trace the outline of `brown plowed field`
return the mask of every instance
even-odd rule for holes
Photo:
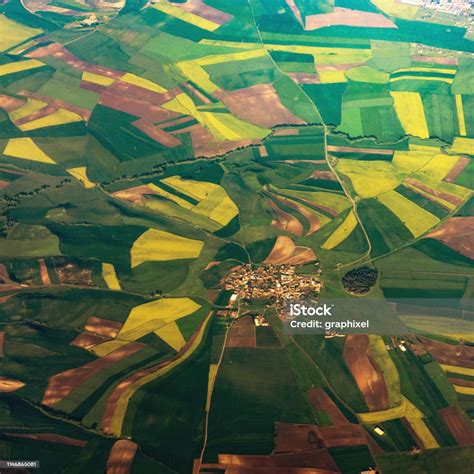
[[[138,446],[137,444],[130,440],[122,439],[115,442],[110,452],[107,462],[106,474],[129,474],[131,471],[132,465]]]
[[[101,371],[137,352],[143,348],[145,344],[137,343],[130,343],[118,349],[103,357],[94,360],[82,366],[59,373],[49,378],[48,384],[43,397],[42,403],[48,406],[54,405],[69,395],[83,383]]]
[[[296,246],[290,237],[284,236],[278,236],[273,248],[268,256],[263,263],[276,264],[304,264],[316,260],[316,256],[313,250],[307,247]]]
[[[412,55],[411,58],[413,62],[422,62],[438,64],[451,65],[457,65],[458,63],[458,58],[456,57],[452,58],[435,56]]]
[[[433,189],[423,183],[412,178],[407,178],[405,181],[412,186],[421,190],[430,195],[443,199],[448,202],[457,206],[461,204],[463,200],[457,196],[444,192]]]
[[[308,391],[308,395],[310,399],[312,405],[315,410],[324,411],[330,416],[332,420],[334,425],[341,425],[349,423],[347,419],[338,408],[331,398],[330,398],[323,388],[315,388]]]
[[[84,328],[86,331],[93,332],[102,336],[113,338],[117,335],[120,330],[122,326],[122,323],[101,318],[93,316],[88,318],[88,319]]]
[[[471,422],[455,407],[449,407],[438,410],[438,413],[458,444],[462,446],[474,445],[474,431]]]
[[[270,199],[269,203],[277,219],[272,221],[272,226],[290,233],[296,236],[302,236],[303,232],[303,227],[300,221],[296,217],[289,213],[280,209],[276,202]]]
[[[40,258],[38,261],[40,269],[40,273],[42,282],[44,286],[49,286],[52,284],[51,281],[46,264],[43,258]]]
[[[306,124],[303,120],[293,114],[282,104],[276,91],[272,84],[261,84],[230,92],[222,90],[218,90],[213,95],[223,101],[232,114],[243,120],[257,125],[262,127],[269,128],[279,125],[286,124]]]
[[[255,325],[251,316],[246,316],[239,319],[234,322],[229,332],[227,340],[226,347],[235,347],[256,348],[256,334]]]
[[[392,21],[382,14],[364,11],[354,10],[347,8],[335,7],[331,13],[312,15],[307,16],[305,30],[309,31],[331,26],[371,27],[384,28],[398,28]]]
[[[316,425],[281,423],[276,423],[275,451],[276,453],[304,451],[331,447],[365,445],[368,443],[364,429],[361,425],[353,424],[348,424],[326,427],[320,427]]]
[[[444,181],[448,182],[452,182],[453,181],[459,176],[469,163],[470,159],[464,156],[461,156],[450,171],[448,173],[444,179]]]
[[[110,339],[99,335],[94,333],[87,332],[83,332],[76,337],[70,344],[76,347],[80,347],[86,349],[90,349],[95,346]]]
[[[53,433],[4,433],[7,437],[23,438],[37,440],[66,445],[78,447],[84,447],[87,443],[87,441],[73,438]]]
[[[370,411],[380,411],[389,408],[389,400],[387,388],[383,373],[375,362],[371,357],[369,340],[368,336],[363,334],[359,335],[353,334],[346,336],[343,356],[346,363],[364,397]]]
[[[248,455],[218,454],[218,464],[225,466],[238,467],[247,469],[252,468],[256,469],[269,468],[314,468],[322,470],[318,472],[340,472],[336,464],[327,449],[318,449],[301,452],[265,455]]]
[[[434,238],[442,242],[446,245],[469,258],[474,259],[474,217],[451,217],[435,230],[427,235],[427,237]]]
[[[474,368],[474,347],[467,346],[463,344],[454,345],[433,340],[422,336],[418,336],[422,343],[429,351],[440,363],[449,365],[458,366],[469,368]]]

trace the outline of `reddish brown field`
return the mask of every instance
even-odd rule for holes
[[[368,445],[368,439],[362,426],[355,424],[347,424],[336,426],[324,427],[320,427],[316,425],[281,423],[276,423],[275,453],[308,451],[307,450],[345,446]]]
[[[366,64],[363,62],[356,62],[352,63],[344,63],[338,64],[322,65],[318,65],[317,70],[318,68],[318,72],[321,71],[344,71],[360,66],[361,66]]]
[[[462,446],[474,445],[474,431],[471,422],[455,407],[449,407],[438,410],[438,413],[458,444]]]
[[[306,17],[306,23],[305,30],[309,31],[330,26],[336,26],[340,25],[358,27],[396,28],[398,27],[389,19],[382,14],[363,11],[354,10],[346,8],[335,7],[333,12],[324,14],[310,15]]]
[[[87,441],[73,438],[53,433],[5,433],[3,434],[9,437],[31,439],[72,446],[79,447],[84,447],[87,443]]]
[[[13,97],[11,97],[6,95],[0,94],[0,108],[6,110],[4,111],[10,112],[20,107],[25,103],[23,100]]]
[[[295,0],[285,0],[288,6],[299,22],[304,29],[304,22],[302,17],[300,11],[294,1]]]
[[[412,55],[411,58],[413,62],[422,62],[438,64],[451,65],[457,65],[458,63],[458,59],[457,57],[453,58],[443,57],[432,56]]]
[[[0,189],[3,189],[7,187],[10,183],[9,181],[4,180],[0,180]]]
[[[357,335],[352,334],[346,336],[343,356],[346,364],[353,376],[366,401],[369,411],[380,411],[389,408],[389,400],[387,388],[383,373],[371,357],[370,352],[369,337],[364,334]]]
[[[58,110],[58,108],[53,105],[47,105],[42,108],[20,119],[15,121],[15,124],[18,126],[23,125],[31,121],[46,117],[52,114]]]
[[[130,474],[132,465],[138,446],[137,444],[130,440],[122,439],[115,442],[110,452],[107,462],[106,474]]]
[[[252,468],[258,473],[263,468],[288,468],[293,469],[298,469],[305,468],[318,469],[313,472],[326,473],[333,473],[340,472],[336,464],[327,449],[314,449],[309,451],[266,455],[248,455],[218,454],[218,463],[223,466],[244,468],[248,469]]]
[[[393,150],[383,149],[361,148],[352,147],[338,146],[329,145],[327,148],[329,152],[352,153],[378,154],[385,155],[393,155]]]
[[[308,221],[309,225],[308,232],[304,235],[306,236],[310,235],[319,230],[320,226],[320,222],[318,216],[314,212],[295,201],[286,198],[280,197],[273,197],[274,200],[287,206],[295,210],[300,214]],[[303,232],[303,229],[300,230]]]
[[[171,148],[181,145],[180,141],[172,135],[164,131],[157,127],[151,122],[150,122],[145,119],[141,119],[134,122],[133,123],[134,126],[143,132],[149,137],[162,145],[166,147]]]
[[[279,128],[274,131],[273,135],[276,136],[298,136],[300,131],[297,127],[292,128],[288,128],[284,127],[286,128]]]
[[[82,366],[62,372],[50,377],[42,402],[45,405],[50,406],[54,405],[69,395],[83,383],[101,371],[126,358],[142,349],[146,345],[139,343],[130,343],[118,349],[103,357],[94,360]]]
[[[272,226],[279,229],[283,230],[296,236],[302,236],[303,232],[303,227],[300,221],[296,217],[291,214],[284,211],[278,207],[277,203],[273,200],[269,200],[269,203],[276,217],[276,220],[272,220]]]
[[[44,286],[49,286],[52,284],[51,281],[46,264],[43,258],[40,258],[38,261],[40,269],[40,273],[42,282]]]
[[[219,90],[213,95],[222,100],[231,113],[241,119],[263,127],[270,128],[282,124],[304,124],[304,121],[290,112],[281,102],[277,92],[271,84],[261,84],[230,92]]]
[[[454,385],[456,385],[465,387],[474,388],[474,381],[471,381],[466,379],[460,378],[455,378],[454,377],[447,379]]]
[[[233,19],[233,16],[229,14],[214,8],[210,6],[205,4],[202,0],[187,0],[187,3],[180,3],[178,6],[189,12],[218,24],[223,25]]]
[[[321,82],[319,76],[315,73],[287,73],[288,76],[294,81],[299,84],[320,84]]]
[[[211,158],[218,155],[223,155],[237,148],[244,147],[254,144],[254,145],[258,144],[260,140],[246,139],[231,141],[216,142],[214,138],[210,133],[207,128],[200,124],[196,124],[191,131],[191,136],[194,153],[197,158],[202,157]]]
[[[450,171],[448,173],[444,179],[444,181],[448,182],[452,182],[459,176],[469,163],[470,159],[464,156],[461,156]]]
[[[315,388],[308,391],[308,395],[310,399],[312,405],[315,410],[322,411],[326,412],[331,418],[334,425],[343,425],[349,423],[346,418],[338,408],[331,398],[330,398],[323,388]]]
[[[25,386],[26,385],[22,382],[18,380],[5,377],[0,377],[0,393],[7,393],[15,391]]]
[[[58,49],[52,54],[52,56],[63,61],[72,67],[81,71],[87,71],[92,73],[106,76],[118,79],[124,74],[107,67],[91,64],[81,60],[74,55],[62,45],[58,45]]]
[[[122,323],[101,318],[92,316],[88,318],[88,319],[84,327],[85,330],[91,332],[107,337],[114,338],[118,333],[122,327]]]
[[[0,358],[4,357],[5,354],[4,353],[5,333],[4,331],[0,331]]]
[[[206,467],[211,468],[211,470],[201,470],[200,474],[215,474],[216,472],[220,474],[336,474],[341,471],[330,471],[325,469],[308,467],[248,467],[219,464],[205,464]]]
[[[418,337],[429,351],[440,363],[449,365],[458,366],[469,368],[474,368],[474,348],[463,344],[453,345],[430,339],[423,336],[418,336]]]
[[[246,316],[234,322],[229,332],[227,340],[226,347],[235,347],[256,348],[256,334],[255,325],[251,316]]]
[[[268,157],[268,152],[265,146],[266,145],[260,145],[258,148],[259,153],[260,157],[264,158]]]
[[[53,43],[48,45],[40,47],[26,54],[25,56],[29,58],[42,58],[42,57],[54,55],[54,53],[56,53],[61,50],[62,47],[63,46],[57,43]]]
[[[213,102],[191,84],[187,82],[186,82],[181,85],[185,87],[189,90],[189,91],[201,100],[204,104],[209,104]]]
[[[93,333],[87,332],[83,332],[76,337],[70,344],[74,346],[83,348],[88,350],[97,345],[103,342],[110,340],[111,339]]]
[[[311,248],[296,246],[295,245],[292,239],[286,236],[278,236],[272,250],[263,263],[276,264],[282,264],[286,263],[290,264],[304,264],[316,260],[316,256]]]
[[[329,170],[327,171],[320,170],[318,171],[314,171],[310,176],[310,178],[321,179],[325,179],[335,181],[337,181],[337,179],[333,172]]]
[[[117,198],[132,202],[135,204],[139,204],[143,202],[144,198],[144,195],[157,194],[153,190],[146,185],[142,185],[138,186],[125,189],[111,193]]]
[[[454,250],[474,260],[474,217],[451,217],[435,230],[427,235],[427,237],[434,238],[442,242]]]
[[[179,117],[180,114],[161,108],[160,106],[145,99],[141,99],[130,95],[123,95],[122,93],[114,91],[109,91],[108,88],[100,92],[100,97],[99,104],[145,119],[151,123],[160,122]]]
[[[421,190],[428,194],[445,200],[446,201],[456,205],[460,205],[462,203],[462,199],[458,197],[441,191],[435,190],[424,184],[412,178],[409,178],[404,181],[412,186]]]

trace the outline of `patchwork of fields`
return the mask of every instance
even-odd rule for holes
[[[153,1],[11,0],[0,4],[0,451],[1,459],[39,459],[44,473],[291,473],[351,474],[375,468],[384,474],[467,472],[473,454],[474,384],[472,301],[474,283],[474,46],[465,15],[435,15],[426,8],[391,0],[163,0]],[[367,289],[371,298],[439,298],[436,319],[404,307],[394,313],[409,329],[409,334],[332,337],[286,334],[272,300],[235,301],[222,282],[235,267],[245,264],[290,266],[303,275],[322,275],[321,296],[361,298],[361,292],[343,286],[343,276],[360,267],[376,276]],[[459,302],[457,318],[443,312],[447,300]]]

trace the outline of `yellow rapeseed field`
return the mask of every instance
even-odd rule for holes
[[[217,375],[218,369],[218,364],[210,364],[208,378],[208,387],[207,392],[206,407],[206,411],[208,412],[210,408],[211,400],[214,386]]]
[[[227,194],[223,187],[214,183],[191,180],[185,180],[178,176],[172,176],[162,180],[165,184],[182,193],[198,201],[197,205],[193,206],[185,200],[187,205],[182,207],[188,208],[190,204],[192,212],[203,215],[224,226],[238,214],[238,208],[232,200]]]
[[[185,22],[211,32],[214,31],[220,27],[219,24],[207,19],[201,17],[192,13],[186,11],[178,6],[173,5],[160,1],[161,2],[152,4],[152,7],[162,12],[179,19]]]
[[[82,117],[74,112],[64,109],[60,109],[55,112],[49,115],[32,121],[21,125],[19,127],[22,131],[26,131],[35,130],[41,128],[60,125],[82,121]]]
[[[455,391],[458,393],[466,395],[474,395],[474,387],[469,387],[457,385],[453,385]]]
[[[41,61],[34,59],[29,59],[29,60],[13,62],[0,65],[0,76],[8,75],[11,74],[27,70],[43,67],[45,65]]]
[[[160,93],[164,93],[168,90],[154,82],[136,75],[131,73],[127,73],[121,77],[120,80],[127,83],[155,92]]]
[[[459,134],[462,136],[466,136],[466,131],[465,118],[463,105],[462,96],[456,93],[455,97],[458,122]]]
[[[406,133],[410,135],[422,138],[429,138],[429,132],[421,97],[418,92],[394,91],[390,92],[394,100],[395,110],[399,118]]]
[[[29,160],[49,164],[55,164],[55,162],[41,150],[31,138],[14,138],[10,139],[3,153],[5,155],[17,158]]]
[[[434,226],[439,222],[439,218],[435,216],[397,192],[393,190],[392,191],[379,195],[377,199],[394,213],[405,225],[415,237],[418,237]]]
[[[82,80],[88,82],[104,86],[108,86],[114,83],[115,82],[115,78],[97,74],[86,71],[84,71],[82,75]]]
[[[322,248],[327,250],[335,248],[347,238],[357,226],[358,222],[354,212],[351,210],[345,219],[333,233],[329,237],[322,245]]]
[[[68,168],[67,171],[79,181],[80,181],[82,185],[86,188],[91,188],[95,186],[95,183],[91,182],[88,177],[87,174],[87,169],[84,165],[83,167]]]
[[[470,376],[474,377],[474,369],[472,368],[463,367],[444,364],[440,364],[440,366],[444,371],[448,372],[453,373]]]
[[[25,41],[29,38],[36,36],[42,33],[42,30],[28,27],[10,19],[3,14],[0,14],[0,51],[4,51],[16,45]]]
[[[185,340],[178,326],[175,321],[173,321],[162,327],[154,331],[155,334],[171,347],[178,352],[185,344]]]
[[[134,243],[131,249],[131,267],[133,268],[144,262],[151,261],[161,261],[196,258],[200,255],[204,242],[183,237],[164,231],[153,229],[149,229],[140,236]]]
[[[418,13],[418,7],[416,6],[408,5],[398,2],[395,0],[372,0],[372,3],[378,8],[388,15],[404,19],[411,20],[415,19]]]
[[[191,314],[198,310],[201,306],[190,298],[182,297],[184,298],[164,298],[140,305],[132,309],[128,317],[117,336],[118,339],[134,341],[175,321]]]
[[[456,137],[454,140],[451,150],[452,151],[456,153],[473,154],[474,154],[474,138],[466,138]]]
[[[33,113],[38,111],[47,106],[47,103],[36,99],[31,98],[27,98],[27,102],[19,108],[9,112],[10,119],[13,121],[16,121],[24,118]]]
[[[115,268],[112,264],[104,262],[102,265],[102,276],[106,283],[109,288],[115,290],[120,290],[121,288],[120,283],[117,277],[116,273]]]

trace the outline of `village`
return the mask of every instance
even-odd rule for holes
[[[252,300],[268,300],[268,303],[275,304],[277,308],[282,306],[287,299],[295,299],[307,296],[314,296],[320,293],[321,285],[321,272],[319,268],[315,273],[308,275],[297,273],[298,266],[288,264],[278,265],[265,265],[257,266],[250,264],[245,264],[235,269],[224,279],[223,284],[224,290],[234,291],[230,301],[240,298],[244,303]]]

